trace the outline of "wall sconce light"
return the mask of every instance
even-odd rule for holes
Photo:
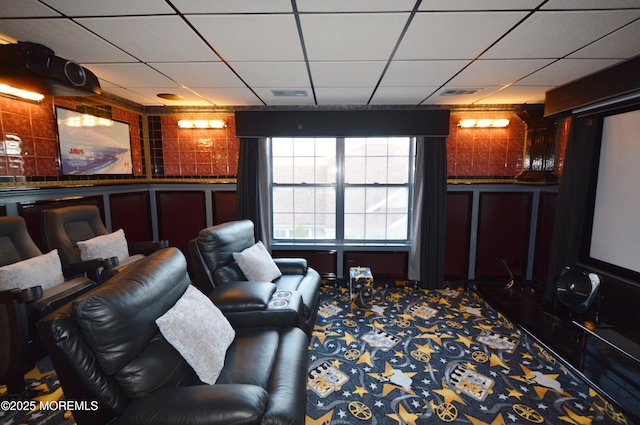
[[[5,84],[0,84],[0,94],[7,95],[14,98],[18,98],[23,100],[40,101],[44,98],[44,95],[39,93],[34,92],[16,88]]]
[[[209,128],[218,129],[223,129],[227,127],[226,122],[222,120],[178,120],[178,127],[181,129],[211,129]]]
[[[458,126],[461,128],[503,128],[509,126],[509,119],[463,119],[458,122]]]

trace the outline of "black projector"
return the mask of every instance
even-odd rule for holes
[[[15,44],[0,45],[0,84],[6,84],[18,88],[58,96],[83,96],[101,94],[101,89],[98,79],[91,71],[75,62],[56,56],[52,50],[38,43],[26,42],[19,42]]]

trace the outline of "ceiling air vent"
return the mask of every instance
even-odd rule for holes
[[[469,89],[448,89],[440,93],[440,96],[448,96],[467,95],[474,94],[481,90],[481,89],[476,88],[473,88]]]
[[[272,94],[276,97],[304,97],[308,96],[308,94],[306,90],[271,90]]]

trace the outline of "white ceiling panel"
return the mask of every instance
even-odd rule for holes
[[[236,14],[253,13],[292,13],[291,0],[217,0],[213,1],[209,0],[172,0],[172,4],[177,7],[180,12],[185,14],[198,13],[232,13]]]
[[[428,94],[429,97],[422,103],[425,105],[464,105],[473,104],[497,90],[502,88],[498,86],[486,86],[474,93],[454,95],[443,95],[442,93],[451,90],[459,90],[472,89],[471,87],[449,86],[439,88],[433,92]]]
[[[501,40],[482,57],[488,59],[496,59],[509,58],[513,59],[526,58],[558,58],[563,57],[573,52],[624,25],[640,17],[640,11],[617,10],[613,11],[579,11],[539,12],[534,14]]]
[[[386,60],[390,57],[394,47],[409,17],[409,13],[382,14],[333,14],[301,15],[300,19],[309,61],[339,61]]]
[[[419,11],[458,11],[481,10],[531,10],[545,2],[542,0],[486,0],[480,1],[458,0],[423,0],[419,7]]]
[[[603,59],[561,59],[517,82],[517,84],[533,86],[538,85],[550,85],[557,86],[603,69],[613,65],[618,62],[617,60]]]
[[[0,29],[19,41],[28,41],[42,44],[51,49],[58,55],[67,59],[83,63],[102,62],[130,62],[134,60],[131,56],[113,46],[68,19],[53,19],[8,20],[0,19]],[[52,34],[65,34],[65,38],[53,37]]]
[[[384,87],[431,86],[439,87],[444,84],[454,75],[465,67],[469,62],[465,60],[456,60],[442,61],[438,60],[430,61],[400,61],[398,60],[391,63],[382,80],[380,85]]]
[[[522,99],[522,103],[527,104],[537,104],[544,103],[545,95],[546,91],[553,87],[549,86],[545,87],[531,86],[523,86],[513,85],[494,92],[487,96],[480,99],[475,103],[480,104],[510,104],[509,100],[515,96]]]
[[[115,64],[95,64],[91,65],[91,70],[102,80],[106,80],[118,86],[130,88],[151,87],[180,87],[180,85],[158,72],[154,70],[147,65],[142,63],[129,63],[121,64],[117,63]]]
[[[225,61],[303,61],[304,59],[295,21],[294,15],[279,15],[234,15],[230,16],[210,15],[191,15],[187,18],[221,56]]]
[[[176,16],[158,16],[146,17],[96,18],[76,19],[79,23],[127,52],[141,61],[157,62],[202,61],[219,59],[188,26],[182,19]]]
[[[523,12],[487,12],[465,13],[435,13],[423,12],[416,15],[398,49],[394,59],[403,60],[449,59],[472,59],[478,56],[527,14]]]
[[[231,71],[227,65],[221,62],[200,62],[196,63],[151,63],[149,65],[178,83],[190,87],[245,87],[246,85]]]
[[[59,16],[61,15],[50,8],[35,0],[20,0],[19,4],[19,8],[17,8],[15,2],[5,1],[0,2],[0,16],[5,18],[18,17],[46,17]]]
[[[550,0],[540,8],[543,10],[550,9],[607,9],[630,8],[638,8],[640,4],[639,0],[609,0],[605,1],[599,0],[582,0],[578,1],[574,0]]]
[[[111,0],[107,1],[99,0],[42,0],[43,3],[47,4],[64,15],[71,17],[90,16],[117,16],[155,14],[175,14],[175,11],[163,0]]]
[[[109,93],[120,97],[137,103],[142,105],[151,106],[162,106],[166,104],[166,101],[162,99],[156,97],[154,93],[148,96],[145,96],[136,91],[120,87],[108,87],[107,91],[106,87],[102,89]]]
[[[346,87],[342,87],[338,88],[316,88],[316,94],[318,105],[366,105],[372,94],[372,88],[362,87],[354,87],[350,88]]]
[[[252,91],[247,88],[216,88],[202,87],[200,88],[194,88],[194,91],[203,97],[207,99],[216,105],[223,106],[245,105],[248,106],[259,106],[264,104],[260,100]]]
[[[472,63],[449,82],[450,85],[471,86],[494,85],[505,85],[513,83],[528,75],[553,62],[551,59],[530,59],[526,60],[478,60]]]
[[[269,88],[256,88],[255,91],[258,96],[268,105],[274,105],[279,106],[283,105],[300,106],[314,105],[315,103],[311,87],[305,86],[290,88],[292,90],[307,91],[307,96],[275,96]]]
[[[310,66],[313,82],[316,87],[368,87],[373,88],[377,83],[384,69],[386,62],[380,61],[370,61],[368,62],[310,62]]]
[[[327,13],[338,12],[384,12],[403,11],[407,12],[412,10],[415,4],[415,0],[351,0],[347,1],[341,0],[325,0],[321,1],[315,0],[297,0],[296,3],[299,12],[323,12]]]
[[[570,58],[610,58],[623,59],[632,57],[636,55],[640,52],[640,19],[607,36],[596,41],[584,47],[568,56]]]
[[[272,89],[283,88],[292,88],[310,85],[306,64],[303,62],[233,62],[228,63],[249,86],[259,88],[268,88]]]
[[[417,105],[421,102],[434,91],[438,89],[438,87],[415,87],[417,86],[399,87],[395,86],[393,87],[378,87],[371,101],[371,104],[376,105]]]

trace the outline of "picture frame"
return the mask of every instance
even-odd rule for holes
[[[60,155],[60,167],[62,175],[132,175],[133,169],[131,150],[130,123],[95,116],[55,105],[56,124]]]

